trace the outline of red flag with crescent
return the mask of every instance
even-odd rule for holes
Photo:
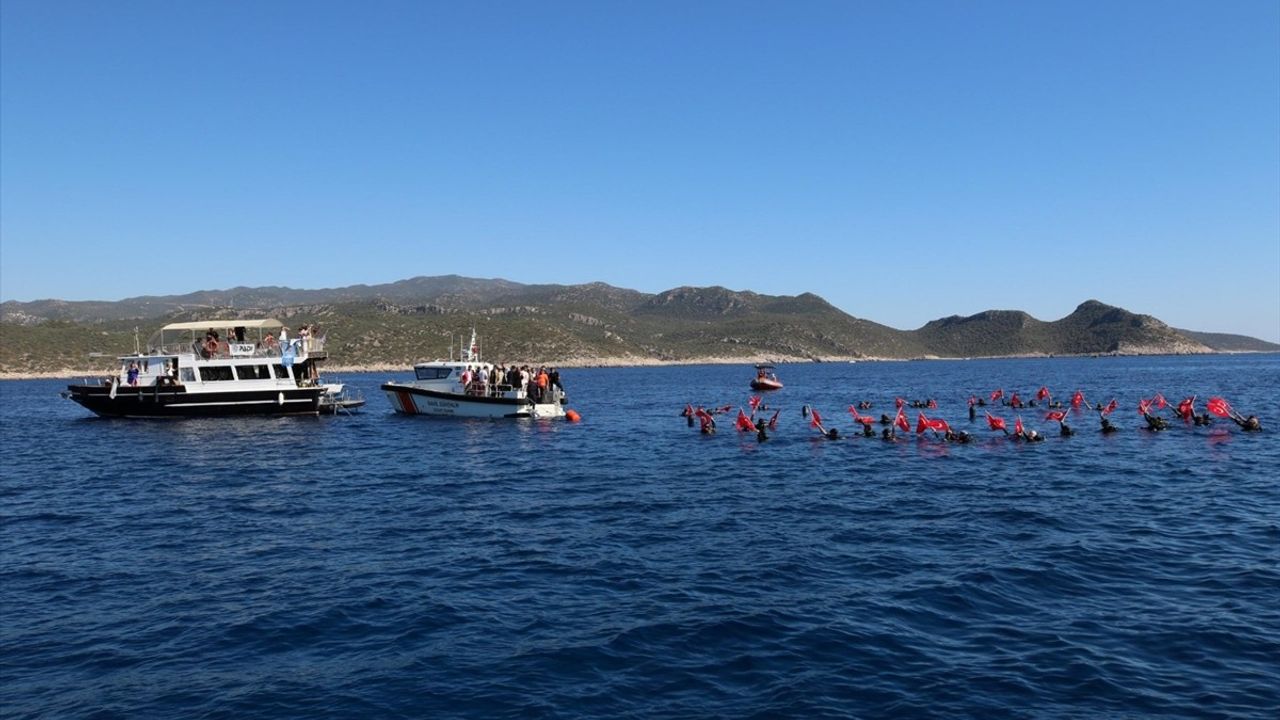
[[[989,412],[986,413],[989,425],[992,430],[996,430],[1007,431],[1006,422],[1003,418],[995,417]]]
[[[1050,397],[1050,393],[1046,386],[1041,386],[1037,392],[1036,395],[1037,400],[1043,400]]]
[[[900,397],[895,397],[895,407],[902,410],[906,403],[904,399]]]
[[[1045,415],[1045,419],[1049,421],[1053,421],[1064,422],[1067,416],[1067,411],[1063,410],[1055,410],[1049,412]]]
[[[927,422],[930,429],[937,432],[946,433],[950,432],[951,430],[948,423],[943,419],[938,418],[934,419],[928,419]]]
[[[753,431],[755,428],[750,418],[746,415],[744,411],[740,408],[735,424],[738,430],[743,431]]]
[[[1004,397],[1004,393],[1003,389],[997,389],[990,394],[990,400],[994,402]]]
[[[1022,435],[1024,432],[1024,427],[1022,422],[1020,416],[1016,417],[1014,432],[1018,435]]]
[[[1015,408],[1021,408],[1023,404],[1017,392],[1014,392],[1010,401],[1010,405]]]
[[[1150,410],[1151,400],[1145,399],[1141,399],[1138,405],[1138,410],[1141,415],[1145,415],[1149,414]]]
[[[691,404],[687,404],[686,407],[681,414],[681,417],[686,417],[694,415],[694,410]]]
[[[1212,397],[1206,403],[1206,409],[1211,413],[1220,417],[1227,418],[1233,417],[1234,411],[1226,400],[1220,397]]]
[[[1118,408],[1118,404],[1117,400],[1113,398],[1110,402],[1101,412],[1102,415],[1105,416],[1110,414]]]
[[[930,409],[937,409],[937,402],[933,399],[929,399],[926,406]]]
[[[772,430],[776,429],[779,416],[781,410],[776,410],[774,414],[768,422],[768,429]]]
[[[817,410],[813,409],[811,412],[811,426],[818,429],[822,430],[822,421],[820,416]]]
[[[918,421],[916,427],[916,433],[920,434],[931,428],[928,420],[922,413],[918,413]]]
[[[753,414],[757,409],[761,402],[760,396],[752,396],[749,400],[749,406]]]
[[[1084,397],[1081,391],[1077,390],[1073,395],[1071,401],[1071,406],[1076,409],[1080,408],[1084,402]]]
[[[1195,396],[1191,396],[1186,398],[1177,406],[1178,415],[1189,421],[1194,414],[1194,404]]]
[[[1167,406],[1167,402],[1163,395],[1159,393],[1156,393],[1152,400],[1158,409],[1163,409]]]
[[[906,432],[910,432],[910,424],[903,409],[899,407],[894,423],[895,426]]]

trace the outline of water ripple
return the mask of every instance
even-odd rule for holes
[[[744,403],[741,367],[576,370],[565,375],[584,423],[441,422],[391,415],[375,389],[382,376],[348,378],[371,398],[370,410],[354,417],[136,422],[93,419],[56,398],[57,382],[1,382],[0,424],[7,452],[0,489],[0,704],[8,717],[623,717],[1209,717],[1272,718],[1280,704],[1280,487],[1280,432],[1245,435],[1224,426],[1145,432],[1131,414],[1114,437],[1093,433],[1088,416],[1073,419],[1078,435],[1019,446],[966,421],[963,400],[997,385],[1097,387],[1097,394],[1227,394],[1238,407],[1266,409],[1268,390],[1280,386],[1280,360],[1270,357],[1090,359],[792,366],[784,369],[789,387],[767,401],[783,409],[779,430],[764,444],[726,429],[701,437],[674,415],[686,402]],[[817,439],[798,409],[810,403],[834,419],[850,401],[871,399],[879,412],[901,395],[939,397],[938,415],[979,436],[965,447],[915,437],[892,444],[851,434],[835,442]]]

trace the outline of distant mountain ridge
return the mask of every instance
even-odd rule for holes
[[[1020,310],[990,310],[966,317],[954,316],[934,320],[915,330],[900,330],[849,315],[816,295],[775,296],[718,287],[680,287],[653,294],[597,283],[577,285],[534,285],[452,275],[412,278],[388,284],[312,290],[277,287],[208,290],[173,296],[142,296],[113,302],[48,300],[0,303],[0,372],[24,372],[86,365],[90,352],[110,356],[133,350],[135,326],[143,339],[164,322],[259,316],[279,317],[294,325],[318,322],[331,339],[330,350],[336,363],[347,365],[405,365],[426,357],[445,356],[455,335],[475,324],[491,357],[584,364],[596,362],[677,362],[711,358],[796,360],[1128,353],[1133,354],[1280,351],[1280,345],[1242,336],[1177,330],[1156,319],[1089,299],[1061,320],[1041,321]]]

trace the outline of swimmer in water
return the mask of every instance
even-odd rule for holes
[[[896,433],[894,428],[891,426],[883,429],[881,435],[882,439],[886,441],[896,441]]]
[[[1068,437],[1074,435],[1074,430],[1070,427],[1064,421],[1060,423],[1060,435],[1064,437]]]
[[[768,436],[766,432],[767,422],[763,419],[758,419],[755,424],[757,440],[760,444],[768,440]]]
[[[1163,418],[1159,416],[1153,415],[1148,412],[1144,412],[1143,417],[1147,424],[1150,431],[1160,431],[1168,428],[1169,426],[1167,421]]]
[[[1236,421],[1243,430],[1253,432],[1261,431],[1261,425],[1259,420],[1255,415],[1251,415],[1242,421],[1238,419]]]
[[[1107,417],[1101,417],[1101,433],[1106,434],[1115,432],[1119,429],[1112,424]]]

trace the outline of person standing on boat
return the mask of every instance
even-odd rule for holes
[[[136,362],[131,362],[127,372],[127,384],[135,387],[138,385],[139,369]]]
[[[540,368],[536,380],[538,389],[537,398],[537,402],[540,403],[544,402],[546,393],[549,383],[549,376],[545,368]]]
[[[479,369],[477,375],[478,391],[476,393],[483,396],[487,394],[488,384],[490,377],[488,369],[482,365]]]
[[[279,334],[279,343],[282,349],[288,344],[288,334],[289,328],[283,325]]]
[[[300,328],[299,335],[299,340],[301,344],[301,349],[304,353],[309,351],[310,330],[310,326],[305,324]]]

